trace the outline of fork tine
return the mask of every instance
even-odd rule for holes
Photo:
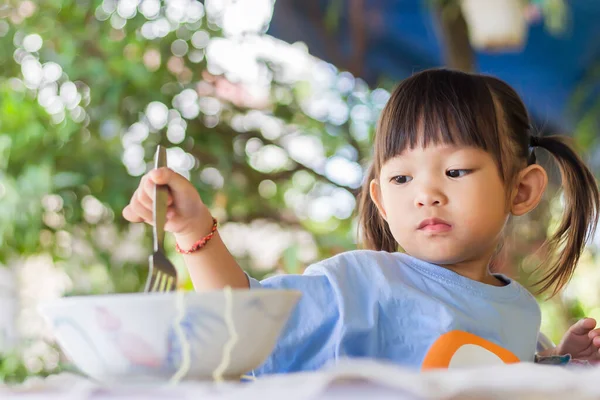
[[[152,289],[152,288],[154,281],[153,277],[154,273],[154,269],[151,261],[150,264],[148,276],[146,280],[146,283],[144,291],[146,292],[150,292]]]
[[[165,274],[161,274],[159,287],[159,291],[162,292],[166,291],[167,276]]]
[[[173,276],[157,268],[152,268],[152,269],[148,277],[145,292],[166,292],[176,290],[176,277]]]
[[[158,270],[156,270],[152,277],[149,287],[151,292],[166,292],[174,290],[174,279],[173,277]]]
[[[166,282],[166,286],[165,290],[168,291],[174,290],[174,286],[173,277],[171,276],[167,276]]]
[[[159,286],[159,279],[161,275],[160,271],[156,271],[152,276],[151,290],[149,291],[156,292]]]

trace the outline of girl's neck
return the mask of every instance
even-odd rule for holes
[[[454,264],[446,264],[441,266],[469,279],[491,285],[496,286],[505,286],[507,282],[504,282],[492,274],[490,272],[488,267],[489,263],[489,260],[481,260],[470,260]]]
[[[507,283],[492,274],[489,269],[490,264],[496,251],[496,246],[493,246],[484,254],[480,256],[475,256],[469,259],[457,263],[445,264],[437,263],[433,261],[428,261],[439,266],[445,268],[471,280],[499,287],[506,286]]]

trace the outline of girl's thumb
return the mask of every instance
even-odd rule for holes
[[[166,167],[156,169],[152,170],[149,174],[150,179],[157,185],[168,185],[172,192],[178,192],[182,190],[185,190],[190,183],[186,178],[172,170]]]

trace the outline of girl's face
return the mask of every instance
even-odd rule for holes
[[[461,263],[493,256],[510,211],[507,195],[496,164],[490,154],[478,148],[442,145],[432,146],[425,148],[419,147],[407,150],[386,162],[381,169],[379,179],[371,182],[371,195],[381,214],[386,220],[395,239],[407,253],[422,260],[441,265]]]

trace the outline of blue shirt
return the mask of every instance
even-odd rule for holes
[[[367,357],[388,360],[404,366],[416,368],[442,363],[444,367],[461,363],[455,351],[462,346],[461,355],[465,355],[478,345],[491,352],[483,358],[499,356],[504,361],[533,361],[541,319],[539,307],[532,295],[518,283],[501,275],[496,275],[506,282],[506,286],[494,286],[471,280],[443,267],[425,262],[405,254],[361,250],[346,252],[309,266],[303,275],[289,275],[275,276],[259,282],[250,278],[250,288],[298,289],[303,295],[286,325],[272,354],[256,373],[276,373],[315,370],[341,357]]]

